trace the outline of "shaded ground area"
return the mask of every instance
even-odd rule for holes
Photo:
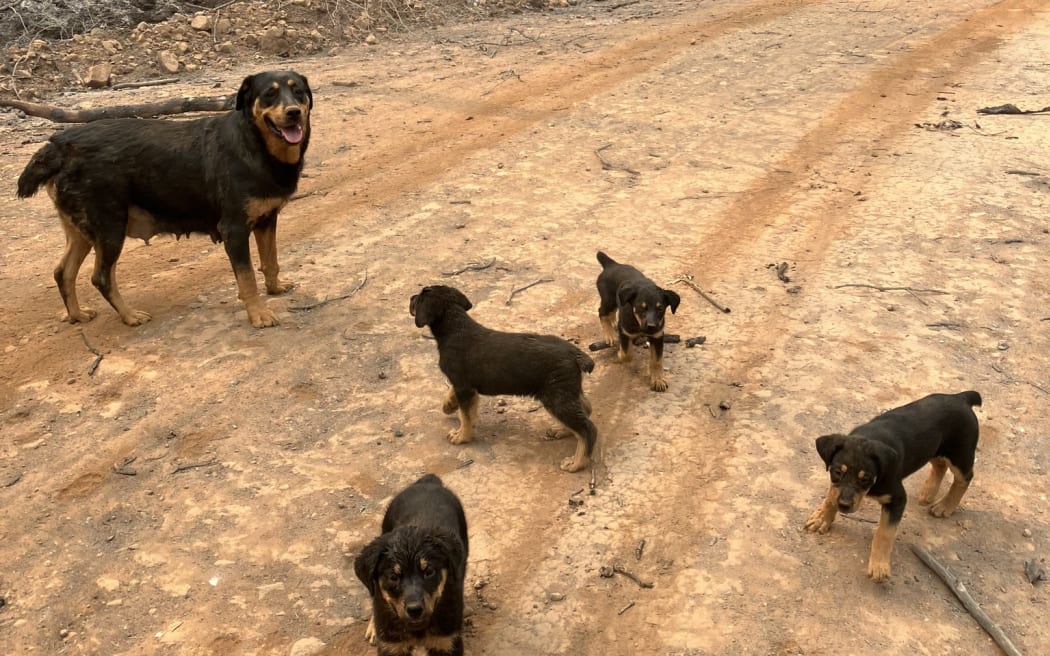
[[[287,654],[304,638],[326,643],[320,653],[366,654],[367,598],[348,564],[377,530],[385,502],[424,471],[435,471],[463,498],[471,529],[469,654],[989,654],[996,647],[908,547],[921,543],[946,563],[1025,654],[1047,651],[1046,587],[1026,580],[1023,563],[1048,556],[1046,323],[1048,126],[1042,117],[978,116],[975,109],[992,105],[1045,106],[1050,16],[1038,0],[965,0],[946,6],[779,0],[698,3],[658,0],[615,7],[613,2],[442,29],[332,56],[247,64],[222,75],[223,90],[258,68],[293,66],[315,86],[314,138],[300,196],[283,211],[279,245],[283,272],[299,286],[271,303],[283,324],[260,332],[249,327],[223,251],[203,238],[128,244],[121,265],[124,298],[154,315],[142,328],[126,328],[81,275],[81,298],[100,313],[87,325],[65,325],[51,273],[63,240],[46,197],[0,205],[0,415],[0,597],[0,634],[12,653],[169,654]],[[493,328],[542,331],[587,344],[600,337],[594,282],[599,248],[666,284],[685,273],[733,311],[721,314],[685,285],[670,332],[708,337],[704,346],[667,348],[668,392],[647,390],[644,353],[625,366],[604,350],[586,384],[601,438],[593,477],[558,470],[572,444],[541,439],[549,421],[531,400],[483,400],[475,443],[451,446],[434,343],[408,317],[408,297],[426,283],[455,283],[475,302],[474,317]],[[871,504],[821,537],[800,530],[827,487],[812,441],[927,393],[973,389],[984,396],[976,478],[957,515],[942,521],[909,504],[893,554],[893,579],[876,586],[864,574],[877,509]],[[1,180],[11,195],[20,169],[54,128],[43,121],[3,115]],[[154,100],[156,90],[99,91],[92,103]],[[600,571],[617,563],[654,587]],[[212,88],[204,80],[166,89],[192,95]],[[921,129],[947,118],[964,124],[958,130]],[[491,258],[488,268],[446,275]]]

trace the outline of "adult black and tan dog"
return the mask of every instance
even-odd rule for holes
[[[955,394],[933,394],[903,406],[890,410],[855,428],[848,435],[834,434],[816,438],[816,448],[830,473],[831,485],[823,502],[811,515],[805,525],[807,532],[827,533],[838,512],[851,513],[858,509],[865,496],[872,497],[882,505],[880,520],[872,542],[867,575],[877,581],[883,581],[891,575],[890,557],[899,524],[908,499],[902,480],[929,462],[933,469],[919,492],[918,503],[930,506],[929,513],[937,517],[948,517],[955,512],[972,479],[979,427],[973,407],[982,405],[981,395],[974,390]],[[935,501],[946,471],[951,468],[953,482],[943,497]]]
[[[378,646],[378,656],[408,656],[418,654],[430,656],[463,656],[462,632],[464,604],[464,582],[469,547],[465,514],[459,500],[435,474],[427,474],[399,493],[389,505],[382,522],[382,534],[365,547],[354,563],[355,574],[367,588],[373,600],[373,615],[365,634],[369,642]]]
[[[89,321],[97,313],[78,304],[75,279],[87,254],[95,249],[92,282],[128,326],[139,325],[152,317],[146,312],[129,307],[119,292],[114,270],[127,236],[147,240],[158,234],[188,235],[202,232],[223,243],[237,281],[239,298],[243,301],[253,327],[275,326],[279,320],[260,297],[250,257],[249,234],[254,234],[268,294],[280,294],[293,287],[278,277],[276,234],[277,214],[296,190],[310,136],[310,113],[314,102],[306,77],[287,70],[246,76],[237,94],[235,109],[221,116],[182,121],[151,119],[105,119],[67,129],[55,135],[32,158],[18,180],[18,197],[30,197],[44,185],[57,208],[67,243],[54,275],[71,323]]]
[[[664,316],[669,307],[673,315],[680,303],[680,296],[674,291],[662,289],[633,266],[617,262],[600,250],[596,257],[602,268],[596,283],[600,299],[599,316],[607,345],[619,344],[617,356],[620,362],[629,362],[632,356],[632,342],[636,337],[643,336],[647,339],[650,351],[649,373],[651,390],[661,392],[666,391],[668,386],[663,369],[663,350]]]
[[[460,290],[446,286],[427,286],[411,297],[409,310],[417,327],[428,326],[436,339],[439,353],[439,365],[452,387],[443,405],[446,415],[458,411],[460,426],[448,434],[449,441],[457,445],[472,440],[478,412],[479,395],[512,395],[533,397],[540,401],[546,410],[578,439],[575,454],[561,463],[561,469],[572,473],[588,467],[597,437],[597,430],[589,418],[591,406],[582,389],[583,374],[593,371],[594,361],[574,345],[556,336],[495,331],[480,325],[466,313],[473,305]],[[568,434],[561,432],[547,432],[550,436],[561,437]]]

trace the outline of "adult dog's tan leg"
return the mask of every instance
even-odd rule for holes
[[[948,464],[946,459],[938,457],[930,460],[931,471],[921,488],[918,495],[917,502],[921,505],[930,505],[935,500],[943,479],[947,470]]]
[[[79,305],[76,287],[76,280],[81,266],[93,246],[73,224],[69,216],[59,211],[61,222],[66,238],[65,250],[54,272],[54,277],[67,311],[66,321],[70,323],[85,322],[89,321],[97,315],[96,311]]]
[[[470,442],[473,437],[474,427],[477,419],[479,403],[479,395],[475,392],[467,401],[459,403],[458,412],[460,423],[459,428],[450,431],[447,438],[452,444],[462,444]]]
[[[443,403],[442,408],[443,413],[447,415],[456,412],[459,407],[459,403],[455,393],[454,389],[450,389]]]
[[[868,567],[868,576],[877,582],[882,582],[889,578],[891,574],[890,558],[899,524],[891,523],[889,510],[884,505],[880,515],[880,520],[873,538]]]
[[[293,283],[280,280],[278,276],[280,268],[278,264],[276,238],[276,220],[272,220],[253,230],[260,260],[260,268],[264,276],[267,293],[271,295],[284,293],[294,287]]]
[[[824,534],[830,530],[832,524],[838,513],[838,506],[839,490],[836,486],[831,485],[821,505],[810,515],[804,527],[806,531]]]
[[[577,438],[577,443],[575,452],[573,456],[562,461],[560,467],[563,471],[570,472],[576,472],[584,469],[588,467],[590,463],[590,459],[587,453],[587,444],[586,439],[578,434],[574,433]]]
[[[271,327],[279,324],[276,314],[268,308],[264,300],[260,297],[254,272],[249,268],[243,269],[235,269],[235,275],[238,287],[238,297],[244,304],[252,325],[257,328]]]

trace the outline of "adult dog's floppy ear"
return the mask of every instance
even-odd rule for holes
[[[296,73],[296,74],[301,80],[303,84],[308,100],[308,106],[311,110],[313,107],[313,98],[312,91],[306,76]]]
[[[378,567],[383,552],[386,547],[384,536],[380,536],[367,545],[355,559],[354,568],[355,573],[368,590],[370,595],[374,597],[378,578]]]
[[[818,453],[826,465],[826,469],[830,468],[831,461],[836,453],[844,447],[846,437],[838,434],[819,436],[816,440],[816,448]]]
[[[680,303],[680,296],[676,292],[669,290],[663,290],[663,295],[664,301],[668,307],[670,307],[672,314],[675,314],[676,310]]]
[[[250,119],[253,99],[254,75],[250,75],[244,78],[236,97],[235,109],[244,113]]]

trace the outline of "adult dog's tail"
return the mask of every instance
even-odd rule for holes
[[[971,390],[956,394],[971,406],[982,406],[982,399],[980,394],[976,391]]]
[[[58,146],[49,142],[36,152],[18,179],[17,188],[17,197],[26,198],[34,195],[42,185],[55,176],[61,169],[64,159]]]
[[[598,251],[596,255],[598,262],[602,265],[603,269],[611,265],[617,264],[618,263],[602,251]]]

